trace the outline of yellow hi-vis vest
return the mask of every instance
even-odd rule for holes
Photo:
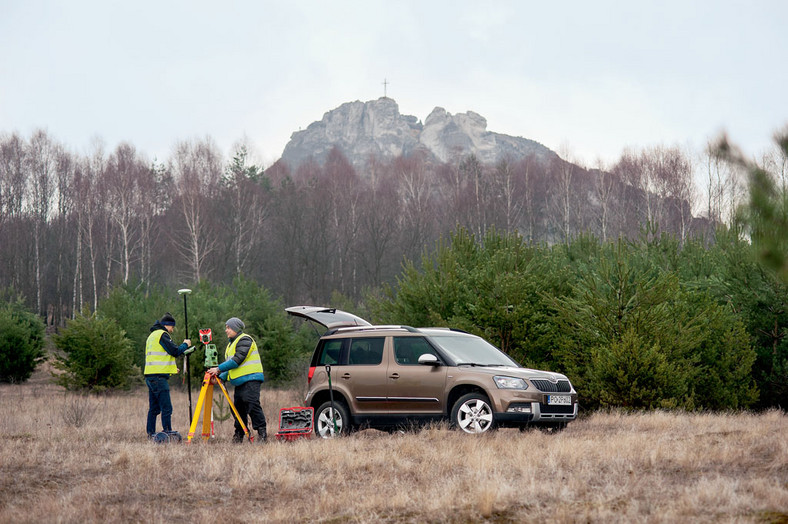
[[[231,380],[254,373],[263,373],[263,368],[256,343],[252,337],[242,332],[234,341],[228,345],[225,351],[225,360],[232,358],[235,353],[237,344],[242,337],[248,337],[251,341],[251,346],[243,362],[236,368],[229,370],[228,377]]]
[[[144,375],[155,374],[178,374],[175,357],[171,356],[160,344],[161,336],[167,331],[160,329],[151,332],[146,342],[146,353]]]

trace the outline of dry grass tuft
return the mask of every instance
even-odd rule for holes
[[[0,522],[43,522],[168,521],[183,522],[248,521],[281,522],[510,522],[547,520],[554,522],[786,522],[788,515],[788,419],[783,412],[714,414],[665,412],[627,414],[619,412],[598,413],[578,421],[559,434],[502,430],[479,437],[462,435],[439,423],[417,432],[390,434],[367,429],[342,439],[231,445],[232,420],[216,424],[217,439],[186,444],[155,445],[145,440],[146,391],[80,398],[50,384],[0,386]],[[263,389],[263,403],[272,437],[276,430],[280,408],[300,405],[299,392]],[[188,430],[186,393],[173,391],[174,424],[185,436]]]

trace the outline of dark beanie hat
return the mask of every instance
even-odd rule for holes
[[[245,327],[245,325],[240,319],[236,317],[232,317],[226,321],[226,326],[238,333],[242,332]]]
[[[159,322],[161,325],[165,325],[165,326],[169,325],[174,326],[176,325],[176,322],[173,316],[169,313],[165,313]]]

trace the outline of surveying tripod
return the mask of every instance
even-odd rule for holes
[[[205,404],[202,429],[202,438],[205,440],[209,439],[211,434],[211,416],[212,410],[213,388],[212,378],[214,378],[210,373],[206,372],[204,376],[193,419],[189,431],[186,443],[190,443],[195,433],[201,410]],[[251,443],[255,439],[250,433],[235,407],[222,381],[216,376],[215,381],[219,386],[221,390],[228,402],[233,413],[243,429],[246,436]]]

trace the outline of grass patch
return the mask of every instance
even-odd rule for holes
[[[209,522],[221,514],[235,521],[292,522],[579,522],[785,522],[788,504],[788,418],[783,412],[714,414],[671,412],[636,413],[600,412],[580,419],[558,434],[503,429],[483,436],[464,435],[437,423],[422,430],[388,433],[365,429],[342,439],[232,445],[232,421],[216,422],[216,439],[185,444],[154,445],[146,440],[147,391],[89,397],[72,396],[57,388],[22,384],[0,388],[0,521],[73,522],[144,521]],[[273,390],[263,387],[262,400],[271,438],[277,429],[279,408],[300,405],[302,391]],[[173,380],[174,428],[188,434],[188,399]]]

